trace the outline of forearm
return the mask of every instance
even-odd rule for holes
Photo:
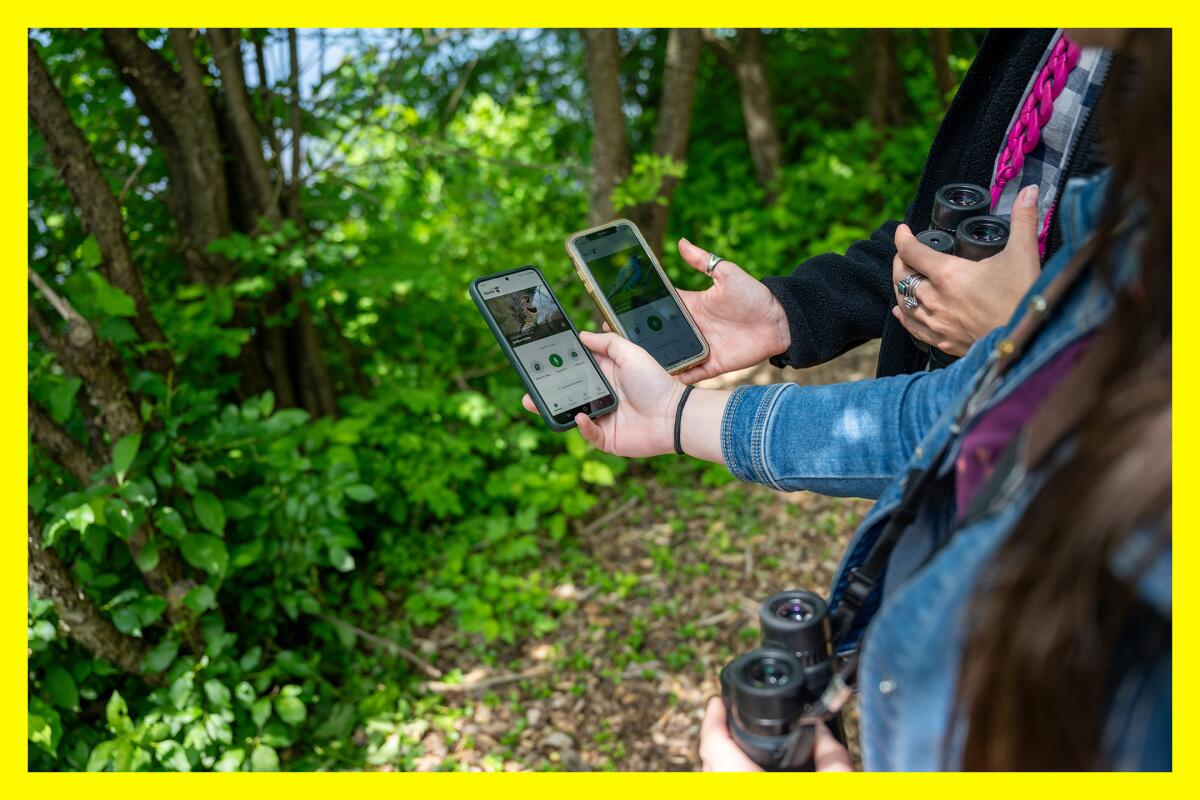
[[[683,451],[690,456],[723,465],[725,461],[722,445],[721,428],[727,402],[731,394],[729,390],[694,389],[690,394],[684,407],[681,423],[680,440]]]
[[[880,337],[894,301],[891,292],[891,270],[895,249],[893,239],[898,222],[890,221],[882,225],[867,239],[851,245],[844,254],[822,254],[808,259],[788,276],[764,278],[763,282],[776,298],[786,315],[789,345],[771,360],[777,366],[808,367],[825,362],[866,341]]]
[[[784,491],[808,490],[835,496],[875,497],[900,473],[940,416],[955,405],[986,358],[987,340],[945,370],[827,386],[801,386],[794,384],[738,387],[726,400],[720,431],[724,463],[736,477]]]

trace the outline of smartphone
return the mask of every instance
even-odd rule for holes
[[[675,373],[707,360],[709,347],[637,227],[628,220],[621,219],[573,234],[566,240],[566,249],[580,276],[605,320],[613,331],[646,349],[669,372]]]
[[[576,427],[575,416],[582,412],[594,419],[617,409],[617,397],[540,272],[535,266],[525,266],[513,270],[480,277],[470,284],[470,294],[537,407],[547,426],[556,431],[565,431]]]

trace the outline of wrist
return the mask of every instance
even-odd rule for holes
[[[662,409],[663,417],[658,427],[659,433],[656,444],[656,450],[662,454],[670,454],[675,452],[674,441],[674,435],[676,418],[686,385],[678,381],[673,381],[673,388]]]
[[[724,465],[724,455],[721,444],[721,430],[726,405],[731,394],[731,390],[705,389],[696,389],[691,392],[683,409],[681,424],[681,443],[684,453],[696,458]]]
[[[791,340],[791,329],[786,313],[779,301],[772,292],[770,309],[768,320],[770,332],[771,356],[778,355],[784,353],[790,348]]]

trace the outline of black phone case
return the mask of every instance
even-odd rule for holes
[[[523,385],[535,404],[544,422],[551,430],[562,432],[578,427],[573,419],[565,423],[558,423],[553,418],[523,365],[497,324],[478,290],[478,285],[482,282],[532,269],[539,276],[553,300],[563,312],[564,319],[578,341],[579,333],[541,271],[531,264],[521,267],[481,276],[473,280],[469,287],[469,293],[492,332],[494,337],[522,381]],[[613,400],[612,406],[589,415],[593,420],[616,410],[619,404],[618,396],[597,364],[589,349],[580,341],[581,350],[596,369]]]

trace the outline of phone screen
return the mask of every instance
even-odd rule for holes
[[[613,398],[607,385],[568,322],[562,309],[536,270],[525,270],[479,282],[477,289],[500,330],[520,361],[547,409],[558,423],[570,422],[578,412],[590,414],[613,405]]]
[[[610,305],[628,338],[650,352],[663,367],[670,368],[703,353],[703,346],[633,229],[627,224],[619,223],[574,239],[573,243],[579,255],[587,265],[599,289]]]

